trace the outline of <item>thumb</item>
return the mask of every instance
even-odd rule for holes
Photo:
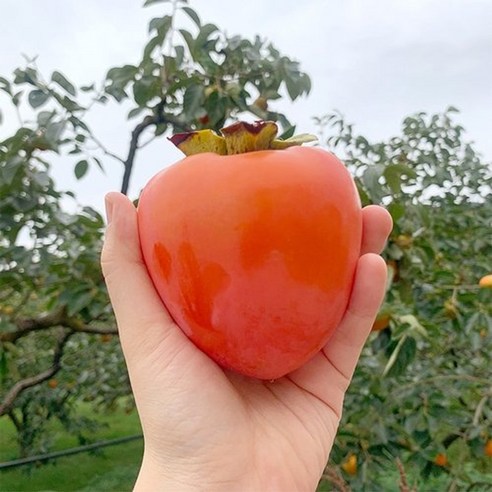
[[[139,241],[137,221],[137,211],[129,199],[123,194],[113,192],[106,195],[106,207],[108,219],[108,225],[101,257],[102,270],[116,318],[122,347],[129,364],[151,353],[169,335],[185,337],[174,323],[154,288],[143,260]]]

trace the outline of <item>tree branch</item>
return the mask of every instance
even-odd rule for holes
[[[154,116],[146,116],[143,121],[136,126],[132,132],[129,150],[127,158],[124,164],[125,168],[124,173],[121,189],[121,193],[126,195],[128,192],[130,177],[132,172],[136,151],[137,150],[140,136],[147,127],[157,124],[157,118],[154,114]]]
[[[62,319],[62,325],[73,330],[75,332],[93,334],[103,334],[116,335],[118,334],[118,330],[116,326],[110,328],[93,326],[87,324],[76,318],[66,317]]]
[[[14,384],[5,396],[3,401],[0,405],[0,416],[10,413],[10,412],[18,395],[27,389],[49,379],[61,369],[61,360],[65,346],[70,337],[76,332],[73,331],[64,331],[58,339],[55,349],[52,366],[46,370],[34,375],[21,380]]]
[[[396,458],[396,463],[400,477],[399,488],[400,486],[400,492],[416,492],[415,488],[409,486],[406,473],[403,465],[400,459]]]
[[[154,110],[155,114],[145,116],[142,122],[137,125],[132,132],[128,154],[127,158],[124,163],[125,169],[120,192],[126,195],[128,192],[130,179],[133,168],[136,152],[139,147],[139,139],[144,130],[149,126],[161,124],[172,124],[174,128],[180,131],[190,131],[190,128],[177,117],[168,114],[164,114],[165,100],[164,97],[156,106]]]
[[[22,423],[19,420],[15,414],[13,409],[9,409],[11,410],[8,413],[8,415],[13,424],[18,432],[20,432],[22,427]]]
[[[119,334],[116,326],[108,327],[99,327],[89,325],[74,317],[69,317],[66,313],[66,309],[62,307],[52,312],[35,318],[16,319],[14,322],[17,328],[15,331],[0,332],[0,342],[9,342],[13,343],[22,337],[34,331],[46,330],[58,326],[63,326],[69,328],[75,332],[94,334]]]
[[[18,328],[14,331],[4,332],[0,333],[0,342],[14,342],[18,339],[34,331],[48,329],[61,324],[63,313],[63,307],[50,313],[42,315],[36,318],[16,319],[14,322]]]
[[[108,150],[102,142],[90,132],[89,136],[97,146],[103,153],[104,154],[124,164],[126,164],[125,163],[124,159],[123,159],[114,153]]]
[[[338,471],[334,467],[327,465],[321,478],[329,482],[333,486],[335,491],[342,492],[350,492],[351,490],[350,486],[348,485]]]

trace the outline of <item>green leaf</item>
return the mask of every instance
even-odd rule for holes
[[[0,89],[12,96],[12,91],[10,82],[5,78],[4,77],[0,77]]]
[[[388,376],[395,377],[403,374],[408,365],[414,360],[417,350],[417,345],[414,338],[404,335],[399,341],[388,360],[382,376],[384,377]]]
[[[47,125],[45,135],[44,133],[44,138],[49,145],[51,149],[57,150],[57,146],[66,126],[66,121],[58,121],[60,122],[51,123]]]
[[[156,47],[161,45],[161,36],[157,35],[151,39],[146,45],[144,49],[143,57],[144,61],[149,59],[151,56],[153,52]]]
[[[76,96],[76,91],[75,87],[62,73],[58,71],[54,71],[52,75],[51,80],[56,83],[72,96]]]
[[[471,451],[466,438],[459,437],[458,439],[454,440],[447,450],[447,454],[448,458],[452,465],[459,467],[469,459],[471,454]]]
[[[201,22],[199,17],[195,10],[191,9],[193,8],[188,7],[184,6],[186,7],[182,7],[182,9],[193,21],[198,27],[201,27]]]
[[[6,87],[10,87],[10,82],[5,78],[0,76],[0,84],[4,85]]]
[[[112,83],[112,85],[117,87],[120,89],[124,89],[134,78],[138,71],[138,67],[128,64],[120,67],[113,67],[107,72],[106,79],[109,79]]]
[[[219,30],[217,26],[213,24],[209,23],[207,23],[201,27],[197,38],[197,43],[201,45],[202,45],[207,41],[211,34]]]
[[[459,113],[460,111],[459,109],[454,106],[450,105],[452,106],[449,106],[446,110],[447,113]]]
[[[39,171],[35,173],[34,173],[32,177],[34,182],[39,185],[39,187],[43,188],[47,188],[51,183],[51,180],[48,174],[49,173]]]
[[[79,180],[87,173],[88,169],[88,161],[86,160],[80,160],[75,166],[74,171],[75,177]]]
[[[161,85],[161,81],[159,77],[155,76],[146,76],[136,81],[133,86],[133,90],[134,98],[136,103],[141,106],[145,106],[151,99],[160,95]]]
[[[124,89],[122,89],[114,85],[111,85],[105,89],[106,93],[114,98],[117,102],[120,102],[129,97],[128,96]]]
[[[103,166],[101,160],[96,157],[92,157],[92,158],[101,171],[105,174],[105,170]]]
[[[143,7],[146,7],[154,4],[161,3],[167,3],[171,1],[172,0],[146,0],[143,5]]]
[[[183,37],[193,58],[194,58],[194,56],[195,40],[190,32],[184,29],[180,29],[179,31]]]
[[[154,136],[159,136],[165,133],[168,127],[169,126],[165,123],[160,124],[156,125],[154,134],[156,135]]]
[[[95,90],[95,85],[93,82],[93,84],[86,86],[79,87],[82,92],[90,92]]]
[[[94,296],[94,294],[90,291],[83,292],[75,292],[73,296],[68,300],[67,305],[67,315],[72,316],[78,313],[84,308],[88,306],[91,302]]]
[[[50,97],[48,93],[42,91],[37,89],[35,89],[29,93],[28,100],[31,107],[35,109],[41,106],[46,103],[46,102],[49,98]]]
[[[37,119],[38,125],[46,127],[56,114],[56,112],[54,111],[40,111],[38,114]]]
[[[82,110],[85,109],[81,106],[75,101],[67,96],[62,97],[64,98],[59,98],[57,97],[58,102],[66,109],[70,112],[73,112]]]
[[[83,121],[73,115],[69,117],[70,124],[71,123],[75,129],[79,127],[88,132],[90,132],[90,130],[89,128]]]
[[[146,109],[144,106],[139,106],[139,107],[132,109],[128,114],[127,119],[131,119],[137,116],[143,111]]]
[[[184,59],[185,51],[184,47],[180,45],[178,45],[174,47],[176,55],[175,58],[175,62],[177,67],[180,67],[182,64]]]
[[[183,110],[186,115],[190,117],[194,117],[198,109],[200,108],[204,98],[204,90],[202,85],[195,84],[188,87],[184,93],[183,102]]]
[[[154,18],[150,21],[148,30],[150,34],[153,30],[157,31],[160,42],[163,42],[168,32],[172,25],[173,20],[171,16],[167,15],[163,17]]]
[[[359,177],[354,177],[354,179],[359,196],[361,200],[362,205],[365,206],[373,203],[372,199],[371,198],[368,194],[364,186],[364,185]]]
[[[164,72],[163,77],[164,78],[168,80],[172,77],[171,76],[175,74],[177,69],[176,64],[176,58],[168,56],[164,56],[163,59]]]
[[[367,167],[362,176],[362,181],[373,202],[378,203],[381,195],[381,185],[379,181],[384,170],[384,166],[380,164],[375,164]]]
[[[416,172],[408,166],[404,164],[392,164],[387,166],[383,174],[385,178],[388,185],[393,193],[400,193],[401,189],[402,177],[409,178],[416,178]]]
[[[26,83],[37,86],[38,84],[38,74],[36,70],[28,66],[25,70],[18,68],[13,72],[15,76],[14,81],[15,84],[22,84]]]
[[[389,205],[388,206],[387,208],[389,212],[392,217],[394,223],[396,223],[404,216],[405,212],[405,207],[402,203],[394,202]]]
[[[300,89],[298,85],[293,79],[289,77],[288,79],[286,76],[285,80],[285,84],[290,98],[293,102],[300,94]]]
[[[295,132],[296,128],[296,126],[294,125],[285,130],[282,134],[278,136],[278,139],[283,140],[287,139],[293,136]]]
[[[19,106],[21,98],[23,94],[23,91],[20,91],[13,95],[12,99],[12,103],[17,107]]]
[[[10,186],[15,177],[17,173],[22,167],[25,163],[24,159],[17,155],[11,159],[7,160],[5,164],[0,168],[2,180],[3,184]]]
[[[413,314],[405,314],[398,318],[399,323],[409,326],[410,330],[412,330],[414,335],[419,335],[427,339],[428,335],[427,331],[424,327],[419,321]]]

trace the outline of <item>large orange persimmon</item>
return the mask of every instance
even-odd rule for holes
[[[194,144],[206,149],[205,141],[211,140],[214,151],[189,156],[158,173],[143,190],[138,207],[139,232],[144,259],[156,289],[175,322],[198,347],[223,367],[260,379],[276,379],[300,367],[323,347],[346,311],[360,252],[362,228],[361,205],[352,177],[344,166],[333,154],[316,147],[286,147],[291,144],[268,137],[268,145],[262,141],[267,122],[253,124],[238,124],[223,130],[225,138],[200,132],[177,136],[174,140],[188,154]],[[231,138],[233,151],[238,147],[247,153],[227,155]],[[254,150],[265,146],[268,150]]]

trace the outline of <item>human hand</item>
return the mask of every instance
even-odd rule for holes
[[[108,226],[101,262],[116,319],[144,436],[144,455],[135,490],[229,490],[261,491],[266,490],[315,490],[326,464],[339,424],[344,398],[361,351],[383,299],[386,279],[386,266],[380,254],[392,226],[390,215],[382,207],[370,206],[363,209],[363,242],[348,310],[328,344],[310,361],[301,368],[274,382],[267,382],[244,377],[220,367],[193,344],[172,320],[155,290],[142,259],[137,229],[137,215],[134,206],[123,194],[109,193],[106,199]]]

